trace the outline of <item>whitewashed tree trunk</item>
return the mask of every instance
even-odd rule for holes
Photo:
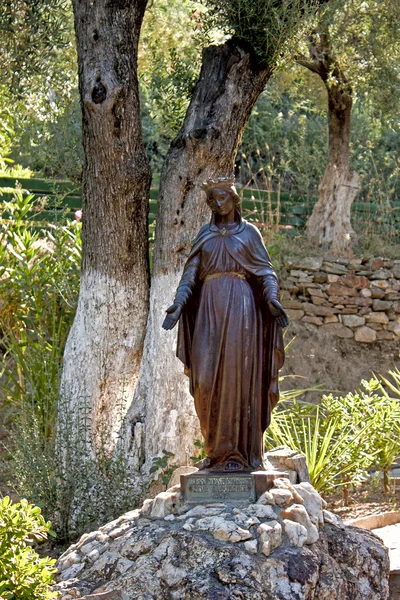
[[[352,110],[353,105],[352,88],[345,75],[339,67],[331,53],[329,36],[328,32],[321,32],[318,38],[318,42],[310,46],[310,60],[304,59],[298,59],[299,63],[320,76],[325,85],[328,99],[328,158],[324,176],[319,188],[319,198],[307,223],[306,231],[308,239],[315,244],[340,252],[347,250],[355,239],[356,235],[351,225],[351,207],[359,188],[359,177],[357,173],[350,171],[349,166]]]
[[[319,189],[319,198],[307,223],[307,231],[308,239],[321,246],[330,248],[336,252],[342,252],[348,250],[356,235],[351,224],[351,207],[359,189],[359,175],[355,172],[351,172],[345,168],[340,169],[334,164],[329,163],[327,167]]]
[[[351,207],[359,188],[359,175],[349,170],[350,141],[351,131],[351,114],[353,101],[349,90],[338,89],[328,82],[326,86],[328,94],[328,160],[324,176],[319,189],[319,198],[307,223],[307,236],[310,241],[338,252],[347,250],[355,239],[356,235],[351,225]]]
[[[150,170],[142,141],[137,74],[137,53],[140,30],[147,0],[95,0],[74,0],[75,27],[77,40],[80,91],[83,120],[83,141],[85,153],[83,176],[83,253],[80,294],[76,316],[66,345],[63,368],[58,430],[59,442],[62,447],[64,435],[84,436],[89,452],[102,440],[110,453],[129,401],[133,395],[142,354],[148,307],[149,280],[147,219]]]
[[[129,432],[126,442],[135,455],[134,462],[146,473],[153,457],[161,455],[164,449],[176,455],[172,461],[178,464],[190,464],[190,456],[194,454],[193,440],[200,437],[198,422],[183,365],[175,356],[177,328],[168,332],[161,328],[166,308],[172,303],[184,264],[195,236],[200,227],[210,219],[210,213],[200,186],[208,177],[232,173],[238,145],[253,106],[272,72],[255,68],[248,53],[231,43],[220,46],[212,46],[204,49],[202,70],[181,130],[171,146],[162,171],[161,179],[150,297],[150,308],[142,364],[133,402],[128,412]],[[139,445],[142,453],[136,456]]]

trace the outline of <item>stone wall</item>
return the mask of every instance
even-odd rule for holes
[[[366,259],[354,259],[330,257],[307,257],[300,259],[287,259],[281,273],[281,300],[288,313],[290,319],[313,325],[329,334],[342,338],[352,338],[359,343],[372,343],[377,341],[396,340],[400,338],[400,260],[390,260],[382,258]]]

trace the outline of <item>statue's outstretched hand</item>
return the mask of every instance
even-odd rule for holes
[[[268,302],[268,307],[271,314],[276,321],[278,325],[284,328],[289,324],[289,320],[287,315],[284,309],[278,300],[275,299]]]
[[[165,318],[162,326],[165,330],[169,330],[174,328],[180,317],[182,310],[182,308],[180,304],[175,303],[166,310],[167,314]]]

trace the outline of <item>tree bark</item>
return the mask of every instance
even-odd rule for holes
[[[351,224],[351,207],[359,188],[359,177],[357,173],[350,171],[349,166],[352,108],[353,104],[352,89],[344,74],[331,56],[328,35],[320,35],[319,43],[310,49],[311,60],[298,60],[299,63],[320,76],[326,87],[328,98],[328,161],[322,181],[319,188],[319,198],[307,223],[307,236],[310,241],[321,246],[326,247],[338,252],[347,250],[356,236]]]
[[[80,92],[83,121],[83,141],[85,156],[82,187],[83,203],[83,254],[80,293],[76,316],[65,349],[60,398],[59,438],[61,445],[67,427],[69,433],[84,436],[89,447],[101,439],[112,450],[110,440],[116,435],[134,390],[142,354],[148,308],[149,280],[147,214],[151,173],[142,141],[137,74],[138,41],[147,0],[73,0],[77,44]]]
[[[210,177],[232,173],[236,155],[243,131],[255,102],[265,86],[272,71],[256,69],[248,53],[230,42],[220,46],[210,46],[204,50],[201,73],[181,130],[171,146],[164,165],[161,177],[150,300],[150,309],[142,364],[133,402],[128,412],[129,432],[126,442],[132,452],[135,466],[146,473],[153,457],[161,455],[164,449],[176,455],[172,461],[178,464],[189,464],[189,458],[194,452],[193,442],[201,437],[187,378],[183,372],[183,366],[175,356],[177,328],[167,332],[161,328],[166,309],[172,302],[192,242],[201,225],[206,223],[211,215],[200,184]]]

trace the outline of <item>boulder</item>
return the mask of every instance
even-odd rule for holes
[[[57,582],[54,588],[60,599],[103,600],[226,600],[236,598],[249,600],[388,600],[389,561],[387,551],[380,539],[369,531],[346,526],[338,516],[320,509],[324,502],[310,483],[291,484],[285,479],[277,479],[274,486],[267,494],[278,496],[275,492],[288,492],[292,498],[286,507],[259,503],[242,506],[220,503],[193,506],[176,499],[180,492],[177,486],[148,502],[140,510],[132,511],[92,533],[83,537],[59,558]],[[294,502],[301,497],[304,503]]]
[[[310,482],[309,474],[306,462],[305,456],[296,450],[293,450],[287,446],[280,446],[265,453],[264,460],[277,470],[281,471],[294,472],[295,476],[295,481],[292,483]]]

